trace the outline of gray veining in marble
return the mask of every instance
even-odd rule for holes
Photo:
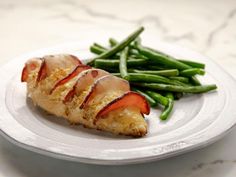
[[[155,0],[68,0],[31,0],[22,1],[20,0],[0,0],[0,57],[1,55],[0,64],[4,63],[16,56],[40,48],[46,47],[60,43],[77,40],[85,40],[91,34],[105,34],[109,36],[117,33],[121,30],[125,32],[131,30],[140,25],[146,26],[146,32],[157,36],[160,41],[164,41],[184,46],[200,52],[208,56],[214,60],[235,77],[236,77],[236,0],[169,0],[165,1]],[[223,139],[212,145],[204,149],[176,157],[153,163],[115,167],[113,166],[109,167],[83,164],[54,159],[30,152],[15,146],[0,137],[0,177],[5,176],[20,177],[55,176],[60,177],[65,176],[69,177],[76,176],[133,176],[190,177],[234,177],[236,174],[236,155],[235,151],[236,143],[236,131],[235,129]]]

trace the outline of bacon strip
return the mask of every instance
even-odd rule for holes
[[[58,87],[66,83],[72,79],[80,73],[85,70],[87,70],[91,68],[91,67],[87,65],[81,65],[83,64],[79,65],[67,76],[57,82],[54,86],[50,92],[50,94]]]
[[[109,75],[109,73],[103,70],[99,69],[90,69],[86,71],[78,78],[78,79],[73,88],[66,96],[64,99],[64,101],[65,103],[71,101],[73,98],[75,94],[79,95],[90,86],[98,79],[106,75]]]
[[[128,82],[127,81],[120,78],[116,77],[112,75],[107,75],[109,76],[105,76],[96,81],[92,87],[89,93],[84,100],[80,107],[81,109],[85,107],[94,97],[102,93],[106,93],[109,91],[113,90],[126,92],[130,90],[130,87]]]
[[[37,82],[39,82],[44,79],[48,76],[56,69],[64,69],[68,68],[72,70],[71,71],[75,69],[76,66],[81,65],[82,65],[81,61],[76,57],[72,55],[64,54],[59,54],[57,55],[47,55],[43,57],[43,62],[40,68],[37,79]]]
[[[125,108],[131,106],[137,107],[139,108],[141,113],[143,114],[147,114],[147,116],[150,112],[150,108],[148,103],[144,96],[141,95],[135,92],[129,91],[131,92],[128,92],[116,99],[112,101],[103,108],[98,112],[95,119],[95,124],[98,119],[103,118],[103,116],[114,110],[118,109],[119,108]]]

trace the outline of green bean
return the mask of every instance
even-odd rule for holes
[[[106,69],[108,67],[117,68],[119,67],[119,63],[120,61],[115,59],[113,60],[100,59],[96,59],[95,62],[95,67],[99,68],[103,68]],[[140,66],[144,65],[148,63],[148,61],[144,59],[130,59],[128,60],[127,61],[127,66],[130,67]]]
[[[177,60],[188,65],[194,68],[200,68],[204,69],[205,68],[205,64],[203,63],[193,61],[187,60],[179,59]]]
[[[132,90],[139,93],[140,94],[144,96],[152,108],[153,107],[157,106],[157,103],[154,99],[144,92],[134,87],[132,87]]]
[[[137,48],[141,54],[145,56],[149,59],[155,63],[158,63],[164,65],[168,67],[182,70],[186,69],[190,69],[192,67],[190,66],[185,64],[171,57],[165,56],[153,51],[143,47],[139,46]]]
[[[200,68],[204,69],[205,68],[205,64],[203,63],[192,61],[184,59],[176,59],[179,61],[194,68]],[[174,58],[169,55],[165,53],[155,49],[148,47],[144,47],[154,52],[167,57]]]
[[[130,58],[136,59],[136,55],[129,55],[129,59]]]
[[[166,120],[169,116],[173,108],[174,104],[174,100],[170,98],[168,98],[168,105],[165,107],[163,112],[161,113],[160,118],[162,120]]]
[[[129,57],[131,57],[141,59],[148,59],[148,58],[140,54],[138,50],[133,48],[130,48],[129,53]]]
[[[148,65],[147,68],[153,70],[165,70],[166,68],[164,66],[160,65],[154,66],[156,65]]]
[[[95,43],[92,45],[102,49],[107,50],[109,50],[107,48],[97,43]]]
[[[136,57],[134,58],[136,58],[149,59],[143,55],[141,55],[137,49],[130,49],[129,51],[129,55],[132,55]]]
[[[174,94],[171,92],[167,92],[165,95],[165,97],[169,98],[173,100],[174,100]]]
[[[90,51],[93,53],[98,54],[98,55],[103,53],[107,51],[108,49],[100,45],[100,44],[95,43],[90,47]],[[117,53],[113,55],[112,58],[112,59],[116,58],[114,59],[119,58],[120,58],[120,53]]]
[[[205,64],[198,62],[188,60],[184,59],[178,59],[178,61],[179,61],[190,66],[194,68],[200,68],[204,69],[205,68]],[[169,55],[165,53],[155,49],[147,47],[144,47],[154,52],[164,56],[174,58]]]
[[[141,45],[141,38],[139,37],[137,37],[134,42],[134,46],[138,46]]]
[[[168,99],[160,94],[153,91],[146,91],[147,94],[151,97],[157,102],[164,106],[167,106],[168,104]]]
[[[121,52],[119,66],[119,70],[121,74],[121,77],[127,80],[129,80],[129,75],[127,71],[127,61],[129,48],[127,47]]]
[[[133,69],[129,69],[128,72],[139,73],[150,74],[164,76],[177,76],[179,73],[180,72],[176,69],[164,70],[155,71],[157,70],[143,70]]]
[[[132,82],[143,82],[160,83],[164,83],[174,85],[178,85],[185,86],[187,85],[178,81],[172,80],[171,80],[165,77],[157,75],[146,74],[138,73],[129,73],[129,81]]]
[[[205,73],[206,72],[202,69],[198,68],[192,68],[190,69],[182,70],[180,73],[181,76],[191,77],[192,76],[197,75],[195,74],[204,75]]]
[[[144,29],[145,28],[141,27],[140,28],[136,30],[136,31],[131,34],[125,39],[110,49],[103,53],[99,55],[94,58],[87,64],[92,65],[94,64],[95,59],[97,59],[101,58],[106,59],[110,57],[118,52],[122,50],[127,46],[134,40],[138,37],[138,36]]]
[[[101,54],[107,51],[103,49],[93,45],[93,46],[90,47],[90,51],[95,54]]]
[[[132,47],[129,51],[129,56],[131,56],[131,55],[135,57],[136,58],[148,59],[148,58],[140,54],[138,50],[136,49],[132,49]]]
[[[132,55],[138,55],[139,54],[138,50],[130,48],[132,49],[129,50],[129,54]]]
[[[121,77],[121,74],[119,73],[110,73],[113,75],[119,77]]]
[[[195,77],[197,76],[193,76],[189,78],[190,80],[190,82],[192,85],[199,86],[201,85],[201,82]]]
[[[143,55],[139,54],[135,54],[135,56],[133,53],[131,56],[130,54],[130,58],[132,55],[133,58],[144,59],[149,59]]]
[[[119,43],[116,39],[112,38],[109,38],[109,42],[111,47],[115,46],[116,45]],[[134,40],[134,45],[137,45],[141,43],[141,39],[142,38],[138,37]],[[133,46],[133,45],[132,44],[132,46]]]
[[[143,87],[152,89],[157,90],[169,91],[173,92],[177,92],[192,93],[202,93],[217,89],[217,86],[212,84],[212,85],[193,86],[183,86],[171,85],[155,83],[133,83],[133,85]]]
[[[172,76],[168,78],[174,80],[175,80],[185,83],[189,83],[189,78],[185,77],[177,76]]]
[[[93,46],[89,47],[93,49],[90,51],[96,54],[100,54],[106,52],[108,49],[100,45],[101,44],[94,43]],[[136,49],[130,49],[129,54],[131,55],[128,57],[142,59],[146,59],[148,58],[140,54],[139,53]],[[119,57],[119,53],[116,53],[115,56],[118,57]],[[95,52],[92,51],[96,50],[95,51]]]
[[[109,41],[111,47],[113,47],[118,44],[118,40],[117,42],[114,38],[110,38]]]

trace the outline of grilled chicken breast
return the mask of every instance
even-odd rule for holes
[[[136,137],[144,136],[147,132],[147,125],[142,114],[149,114],[150,110],[149,106],[145,98],[137,93],[130,91],[130,87],[127,81],[112,75],[107,72],[100,69],[91,68],[90,66],[84,65],[76,56],[65,54],[61,54],[59,55],[49,55],[42,58],[36,58],[28,60],[25,65],[22,72],[21,81],[27,83],[27,95],[32,99],[34,103],[48,112],[55,115],[66,119],[73,124],[81,124],[88,128],[91,128],[118,134],[128,135]]]

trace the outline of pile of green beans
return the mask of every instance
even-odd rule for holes
[[[109,38],[109,47],[105,47],[101,44],[95,43],[90,47],[90,51],[97,55],[87,64],[93,67],[103,69],[118,77],[120,77],[130,82],[131,88],[133,91],[137,92],[145,97],[151,107],[161,106],[163,108],[159,118],[162,120],[167,120],[173,109],[175,100],[182,98],[186,94],[198,94],[208,92],[217,89],[217,86],[213,84],[209,85],[202,85],[196,76],[203,76],[205,73],[205,64],[187,59],[182,59],[176,58],[156,49],[144,46],[141,43],[141,38],[138,36],[144,31],[144,27],[140,27],[120,42],[113,38]]]

